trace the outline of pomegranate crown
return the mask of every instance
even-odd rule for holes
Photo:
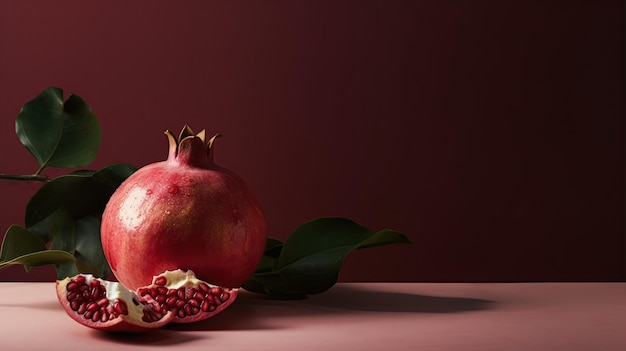
[[[199,133],[195,134],[190,127],[186,124],[181,131],[178,137],[169,129],[165,131],[169,141],[169,148],[168,161],[174,161],[193,166],[205,167],[213,164],[213,143],[221,134],[216,134],[206,142],[206,132],[203,128]]]

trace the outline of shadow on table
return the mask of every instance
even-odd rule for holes
[[[190,331],[235,330],[287,329],[293,327],[293,319],[302,318],[353,313],[360,311],[365,312],[429,313],[459,313],[492,309],[497,304],[493,301],[473,298],[459,297],[434,296],[369,290],[358,286],[336,286],[324,293],[300,300],[277,300],[265,296],[242,291],[234,304],[229,307],[227,311],[204,321],[183,325],[168,325],[163,328],[170,330]]]
[[[204,335],[202,337],[190,335],[185,335],[162,329],[158,329],[143,333],[110,333],[93,330],[91,335],[93,338],[111,343],[126,345],[139,345],[149,347],[157,347],[182,346],[187,343],[200,339],[206,339],[211,337]]]
[[[379,291],[373,291],[353,286],[336,286],[330,292],[310,297],[307,301],[303,299],[304,303],[337,310],[367,311],[376,312],[401,312],[424,313],[454,313],[485,310],[495,307],[495,302],[490,300],[462,297],[435,296]]]

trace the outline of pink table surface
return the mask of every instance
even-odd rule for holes
[[[626,351],[626,283],[577,283],[463,284],[455,283],[437,284],[415,283],[340,283],[325,293],[304,300],[278,301],[243,292],[229,309],[211,319],[191,325],[172,326],[138,335],[120,335],[103,333],[81,326],[67,316],[57,301],[53,283],[0,283],[0,350],[112,350],[116,349],[185,350],[434,350],[574,351],[579,350],[602,351]]]

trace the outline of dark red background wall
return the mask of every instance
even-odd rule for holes
[[[626,276],[624,226],[624,3],[620,1],[86,1],[1,0],[0,9],[0,173],[33,173],[37,166],[15,136],[13,123],[21,105],[50,85],[84,97],[100,119],[103,133],[101,151],[90,169],[120,162],[140,166],[166,158],[167,144],[163,130],[180,128],[185,124],[224,134],[218,145],[217,162],[242,174],[260,198],[269,220],[270,235],[283,239],[299,224],[319,216],[345,216],[376,230],[388,227],[405,232],[416,245],[384,247],[357,252],[348,257],[341,280],[464,281],[624,280]],[[0,230],[22,221],[25,203],[39,185],[0,180]],[[51,269],[37,268],[27,276],[20,266],[0,271],[2,280],[54,279]]]

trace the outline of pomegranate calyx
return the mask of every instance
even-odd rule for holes
[[[213,153],[212,151],[214,140],[222,135],[218,133],[206,141],[206,132],[204,129],[194,135],[193,130],[186,124],[181,131],[178,137],[169,129],[165,131],[169,142],[169,147],[168,160],[174,161],[192,166],[207,167],[213,163]]]

